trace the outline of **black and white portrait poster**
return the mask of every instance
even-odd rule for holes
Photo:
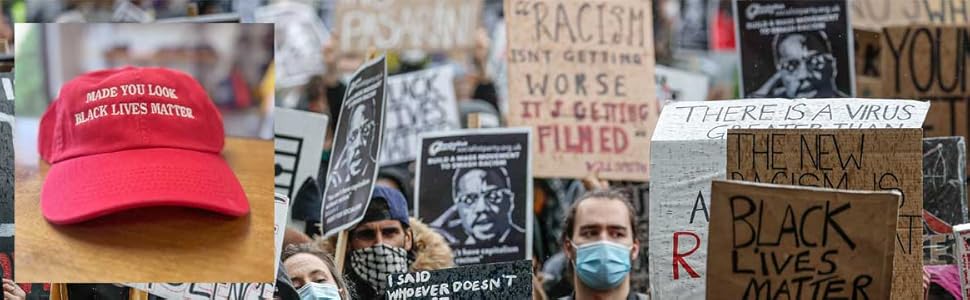
[[[326,137],[329,118],[327,115],[312,112],[281,108],[274,108],[275,184],[275,192],[293,199],[303,185],[315,181],[319,173],[324,141]]]
[[[844,98],[854,96],[853,36],[848,17],[847,0],[789,1],[761,1],[735,0],[734,7],[741,66],[740,71],[741,94],[743,98]]]
[[[419,149],[419,134],[425,132],[451,130],[460,128],[452,70],[448,65],[434,68],[392,76],[388,78],[386,111],[384,139],[379,161],[381,165],[392,165],[415,160]]]
[[[384,125],[385,92],[387,79],[385,58],[382,56],[366,63],[354,73],[349,82],[339,116],[328,168],[328,175],[324,190],[321,223],[325,238],[354,225],[362,219],[368,205],[377,173],[378,154],[380,150]]]
[[[532,238],[532,178],[529,128],[502,128],[498,129],[475,129],[435,133],[422,136],[417,173],[418,178],[414,211],[417,218],[425,220],[432,228],[444,236],[454,251],[456,265],[466,265],[514,261],[531,258]]]

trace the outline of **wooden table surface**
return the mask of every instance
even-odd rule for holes
[[[16,165],[15,227],[15,282],[54,282],[58,283],[99,282],[272,282],[275,273],[274,262],[273,144],[271,140],[227,138],[223,155],[241,182],[250,202],[251,212],[247,216],[232,218],[199,209],[171,207],[157,207],[129,210],[73,225],[53,225],[44,219],[40,210],[39,195],[48,167],[42,162],[40,168]]]

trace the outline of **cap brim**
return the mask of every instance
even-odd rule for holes
[[[50,167],[41,192],[41,206],[44,217],[54,224],[71,224],[128,209],[153,206],[180,206],[204,209],[231,216],[242,216],[249,212],[249,203],[239,182],[224,160],[218,154],[170,148],[154,148],[130,150],[73,158],[55,163]]]

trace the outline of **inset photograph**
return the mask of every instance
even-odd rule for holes
[[[272,119],[269,114],[273,105],[273,24],[16,24],[16,115],[14,139],[15,158],[16,282],[272,282],[274,278],[274,220]]]

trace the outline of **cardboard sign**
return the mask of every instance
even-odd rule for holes
[[[969,299],[970,293],[970,224],[961,224],[953,227],[953,234],[955,241],[955,251],[957,255],[957,260],[956,258],[960,278],[961,292],[963,299]]]
[[[124,285],[140,290],[159,297],[170,299],[193,300],[251,300],[272,299],[275,289],[274,284],[262,283],[125,283]]]
[[[737,129],[729,130],[727,141],[727,179],[790,185],[808,186],[846,190],[900,191],[901,195],[895,238],[896,244],[892,294],[894,299],[912,299],[922,297],[922,219],[923,215],[922,162],[922,131],[918,128],[905,129],[861,129],[847,130],[825,129],[768,130],[762,129]]]
[[[302,111],[276,107],[274,113],[275,172],[275,192],[285,195],[289,198],[293,198],[303,185],[309,181],[315,181],[318,175],[322,158],[323,146],[326,136],[329,117],[325,115],[306,111]]]
[[[735,0],[735,16],[738,34],[740,59],[741,96],[747,98],[842,98],[854,95],[852,32],[848,22],[847,0],[789,1],[761,1]]]
[[[275,23],[275,65],[276,87],[281,88],[291,87],[306,84],[311,76],[324,74],[326,70],[323,57],[322,46],[329,40],[330,35],[325,26],[318,16],[314,14],[315,8],[299,2],[291,1],[289,2],[281,2],[257,8],[252,12],[256,23]]]
[[[665,106],[652,141],[653,151],[650,158],[652,177],[650,192],[649,226],[650,274],[652,297],[657,300],[678,297],[698,298],[704,296],[707,247],[709,190],[711,180],[725,178],[726,137],[728,128],[920,128],[929,107],[928,103],[917,101],[866,99],[809,99],[795,100],[773,99],[753,99],[730,101],[674,102]]]
[[[777,299],[783,294],[789,299],[889,299],[891,294],[896,222],[900,192],[886,192],[834,191],[830,189],[795,187],[772,184],[759,184],[717,180],[712,183],[711,218],[708,270],[707,297],[711,299]]]
[[[968,217],[966,186],[966,149],[964,137],[923,138],[923,218],[924,223],[923,254],[924,265],[954,264],[956,260],[956,255],[954,251],[954,237],[951,233],[953,225],[967,223]]]
[[[667,101],[702,101],[707,100],[709,83],[709,78],[703,74],[689,72],[659,65],[657,65],[655,69],[656,86],[657,90],[657,98],[662,105]]]
[[[520,260],[514,262],[477,265],[435,270],[390,275],[388,279],[388,288],[386,292],[386,299],[392,300],[407,299],[532,299],[532,260]]]
[[[378,49],[422,49],[432,51],[443,51],[473,48],[483,5],[483,0],[467,0],[463,1],[439,0],[362,0],[358,1],[337,1],[334,24],[340,35],[340,47],[347,52],[364,52],[372,47]]]
[[[274,226],[275,248],[275,252],[274,269],[279,270],[279,266],[282,250],[283,241],[286,229],[286,225],[289,218],[289,198],[284,195],[278,193],[274,195]]]
[[[967,9],[967,0],[852,0],[851,5],[852,26],[858,28],[876,29],[886,26],[933,23],[944,24],[966,24],[970,17],[970,13]]]
[[[357,224],[363,217],[370,202],[371,195],[376,178],[385,117],[386,82],[387,76],[385,58],[381,56],[366,63],[353,74],[345,95],[334,139],[331,158],[329,162],[327,183],[324,190],[321,217],[324,237],[328,237]]]
[[[858,97],[869,98],[881,97],[885,94],[882,88],[881,66],[882,62],[880,58],[882,54],[881,37],[880,33],[877,31],[858,29],[854,29],[855,55],[855,70],[856,92]]]
[[[533,199],[531,164],[530,133],[528,128],[505,128],[501,129],[480,129],[435,133],[422,136],[414,205],[415,217],[426,221],[431,228],[441,234],[449,244],[454,253],[456,265],[470,265],[500,262],[507,262],[532,258]]]
[[[651,0],[594,1],[546,0],[527,1],[505,0],[506,20],[509,26],[508,37],[509,82],[510,99],[508,119],[511,126],[533,126],[535,153],[535,176],[540,177],[562,177],[583,178],[594,173],[603,179],[647,181],[650,168],[644,158],[649,157],[650,140],[657,118],[655,86],[647,83],[654,82],[653,68],[654,64],[651,11]]]
[[[388,77],[386,111],[384,139],[379,161],[381,165],[391,165],[415,160],[420,149],[419,134],[426,132],[461,129],[455,96],[452,72],[451,68],[447,66],[435,68]]]

